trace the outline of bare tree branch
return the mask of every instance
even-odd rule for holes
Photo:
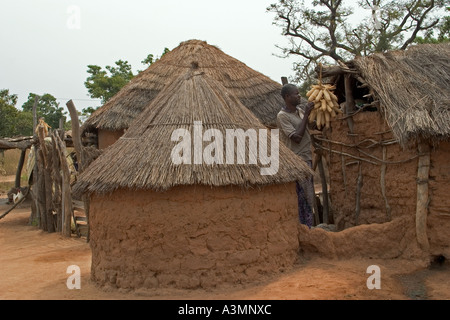
[[[422,26],[424,22],[425,18],[428,14],[434,7],[435,2],[433,1],[435,0],[431,0],[431,4],[430,5],[422,14],[419,19],[415,20],[417,21],[416,27],[412,34],[410,38],[405,41],[401,48],[403,50],[405,50],[414,40],[417,36],[418,32],[422,30],[426,30],[433,27],[437,25],[439,21],[439,19],[436,20],[427,26]]]
[[[352,9],[344,7],[343,0],[317,0],[313,1],[297,0],[278,0],[266,10],[276,13],[275,24],[282,27],[283,33],[290,40],[290,44],[282,49],[286,56],[295,55],[299,57],[296,72],[303,75],[308,75],[312,64],[320,62],[324,63],[333,60],[337,62],[352,58],[358,55],[367,55],[375,52],[396,49],[404,49],[416,39],[420,32],[435,28],[438,24],[438,20],[434,19],[430,21],[431,14],[444,6],[442,0],[359,0],[359,5],[368,10],[368,14],[372,13],[372,18],[362,20],[357,27],[351,25],[347,19],[352,13]],[[376,28],[372,27],[376,23]]]

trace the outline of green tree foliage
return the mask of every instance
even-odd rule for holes
[[[17,100],[17,94],[9,94],[9,89],[2,89],[0,92],[0,137],[11,137],[17,135],[17,127],[15,121],[16,116],[19,112],[15,107]]]
[[[171,51],[166,47],[167,48],[164,48],[163,52],[160,57],[156,57],[156,59],[153,54],[149,54],[146,59],[140,62],[148,67],[157,61],[163,56],[167,53]]]
[[[89,76],[84,84],[88,91],[91,98],[100,98],[103,105],[116,94],[120,91],[120,89],[124,86],[135,76],[132,71],[132,68],[128,61],[119,60],[115,62],[115,66],[106,66],[105,69],[96,65],[88,65],[88,71]],[[141,62],[148,67],[157,61],[170,50],[166,47],[160,57],[156,57],[152,54],[150,54]],[[90,107],[82,109],[82,115],[87,117],[94,112],[98,108]]]
[[[20,111],[19,111],[16,117],[15,122],[17,130],[17,131],[16,135],[25,136],[31,136],[34,134],[33,129],[33,116],[32,112]]]
[[[50,94],[46,93],[39,97],[36,109],[38,118],[43,117],[48,125],[55,129],[59,128],[59,122],[62,117],[64,120],[67,113],[63,108],[59,107],[59,104],[54,96]],[[35,100],[36,94],[30,93],[26,102],[22,106],[23,111],[32,114],[33,107]]]
[[[349,1],[353,6],[345,5],[343,0],[316,0],[312,1],[296,0],[281,0],[269,6],[266,10],[275,14],[274,24],[279,26],[289,42],[287,46],[279,46],[283,56],[294,55],[300,57],[294,68],[297,80],[303,80],[308,79],[311,72],[320,61],[325,64],[352,59],[356,56],[364,56],[376,52],[397,49],[406,49],[418,36],[436,28],[443,16],[444,9],[449,0],[359,0],[357,6],[367,11],[368,17],[357,24],[349,22],[358,20],[355,14],[355,5]]]
[[[85,82],[85,85],[92,99],[93,98],[100,98],[103,104],[105,103],[113,96],[126,84],[134,77],[131,69],[131,65],[126,61],[120,60],[115,62],[115,66],[106,66],[104,71],[101,66],[93,65],[88,65],[88,73],[90,75]]]

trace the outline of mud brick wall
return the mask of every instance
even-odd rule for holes
[[[427,220],[427,229],[431,253],[435,255],[443,255],[450,259],[450,142],[441,142],[432,149],[429,186],[430,201],[429,206],[429,212]]]
[[[101,286],[109,286],[127,289],[178,288],[209,288],[227,284],[250,283],[292,268],[298,259],[298,225],[297,200],[294,183],[244,190],[237,187],[226,187],[214,188],[203,186],[189,186],[177,187],[165,192],[119,190],[110,195],[103,196],[95,195],[91,198],[90,216],[91,232],[90,241],[92,253],[91,279]]]
[[[386,155],[385,160],[392,163],[401,162],[397,164],[387,164],[385,170],[385,177],[384,181],[386,197],[383,197],[381,175],[382,165],[374,164],[336,153],[325,152],[329,164],[330,184],[330,194],[335,223],[340,231],[356,225],[386,222],[403,215],[415,214],[416,200],[417,155],[416,148],[405,150],[397,144],[386,145]],[[325,148],[329,146],[334,150],[378,163],[378,161],[367,155],[367,154],[383,160],[383,148],[379,145],[370,148],[374,143],[391,140],[393,136],[384,120],[378,112],[363,112],[354,116],[354,134],[350,136],[347,121],[334,121],[329,139],[349,145],[358,145],[362,152],[354,148],[341,145],[324,143]],[[356,194],[360,169],[361,169],[362,183],[360,198],[360,213],[356,216]]]
[[[98,130],[98,145],[99,149],[105,149],[109,146],[113,144],[115,142],[124,134],[123,130],[114,131],[106,130],[100,129],[102,130]]]

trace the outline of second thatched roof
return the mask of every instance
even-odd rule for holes
[[[164,190],[181,185],[194,185],[223,186],[232,185],[246,187],[285,183],[304,180],[312,171],[301,159],[281,143],[279,143],[279,166],[276,174],[261,175],[261,164],[249,164],[249,160],[243,164],[207,164],[203,162],[198,164],[174,164],[171,157],[176,143],[171,138],[174,131],[178,129],[186,129],[192,136],[196,120],[202,123],[202,133],[209,129],[218,130],[224,138],[223,145],[225,150],[226,129],[267,130],[250,111],[227,89],[220,83],[194,67],[176,79],[161,92],[132,124],[126,132],[115,144],[111,146],[81,174],[74,188],[75,194],[92,193],[108,193],[120,188],[146,190]],[[258,139],[258,149],[266,145],[269,155],[271,148],[270,131],[266,141]],[[248,141],[245,145],[247,160],[250,154],[260,160],[260,154],[253,154]],[[233,157],[237,156],[237,147],[235,147]],[[192,155],[196,146],[191,146]],[[209,142],[203,142],[203,146],[208,146]]]
[[[189,40],[182,43],[135,77],[104,105],[94,112],[83,125],[82,131],[88,131],[92,129],[117,130],[127,129],[132,122],[166,85],[191,68],[191,63],[196,63],[198,69],[219,82],[237,97],[243,105],[249,109],[262,123],[268,126],[275,126],[277,114],[284,102],[280,96],[281,84],[254,70],[238,60],[226,54],[218,48],[200,40]]]
[[[409,141],[419,137],[437,140],[450,139],[450,43],[441,44],[427,44],[412,46],[408,50],[374,54],[366,57],[359,57],[351,62],[360,73],[374,93],[384,111],[387,122],[392,129],[395,136],[401,145],[406,145]]]

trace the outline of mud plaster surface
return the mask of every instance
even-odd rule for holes
[[[386,146],[386,161],[392,163],[386,165],[385,179],[381,179],[381,165],[376,165],[363,161],[359,163],[355,158],[335,153],[325,152],[329,164],[330,180],[330,190],[334,219],[339,231],[356,225],[377,224],[393,221],[399,218],[409,220],[415,216],[416,210],[417,178],[417,170],[418,160],[416,147],[402,148],[397,144]],[[432,254],[443,254],[450,257],[450,198],[450,179],[450,142],[442,142],[432,147],[429,186],[429,213],[427,217],[427,232]],[[378,112],[364,112],[354,116],[356,136],[348,134],[348,127],[345,121],[335,121],[332,125],[332,132],[328,137],[334,141],[339,141],[348,145],[358,144],[361,150],[367,154],[359,152],[354,148],[335,144],[331,146],[334,150],[365,159],[372,160],[367,153],[379,159],[383,158],[382,148],[378,146],[369,148],[374,142],[386,141],[393,138],[392,134],[381,116]],[[391,225],[389,233],[385,234],[387,238],[395,241],[400,247],[414,240],[414,221],[409,221],[409,231],[405,229],[407,235],[400,240],[398,234],[403,226],[396,228]],[[359,169],[362,175],[359,216],[355,211]],[[386,193],[383,198],[381,184],[385,184]]]
[[[222,285],[254,282],[262,278],[291,269],[298,259],[298,220],[295,184],[287,184],[247,190],[235,187],[212,188],[203,186],[176,187],[166,192],[136,191],[119,190],[108,196],[94,196],[91,200],[91,246],[93,254],[92,275],[97,283],[123,288],[155,288],[159,287],[196,288],[208,288]]]
[[[127,290],[102,289],[90,280],[91,254],[89,244],[82,238],[63,238],[57,234],[49,234],[28,225],[30,207],[24,206],[14,210],[0,222],[0,245],[2,249],[0,259],[2,274],[0,278],[0,300],[45,300],[49,299],[78,300],[86,299],[93,300],[101,299],[130,300],[177,300],[181,299],[194,300],[316,300],[381,300],[390,299],[399,300],[420,299],[441,300],[450,299],[450,288],[448,284],[450,277],[450,269],[448,263],[427,265],[422,261],[407,259],[373,259],[356,257],[345,259],[338,259],[315,257],[301,259],[292,270],[251,285],[237,285],[207,290],[199,289],[176,290],[172,289],[159,289],[135,291]],[[66,272],[69,265],[79,265],[81,272],[81,290],[69,290],[65,284],[69,276]],[[381,272],[381,289],[368,290],[366,283],[369,276],[366,269],[371,265],[379,265]],[[5,199],[0,199],[1,212],[5,211],[11,206],[4,204]]]

